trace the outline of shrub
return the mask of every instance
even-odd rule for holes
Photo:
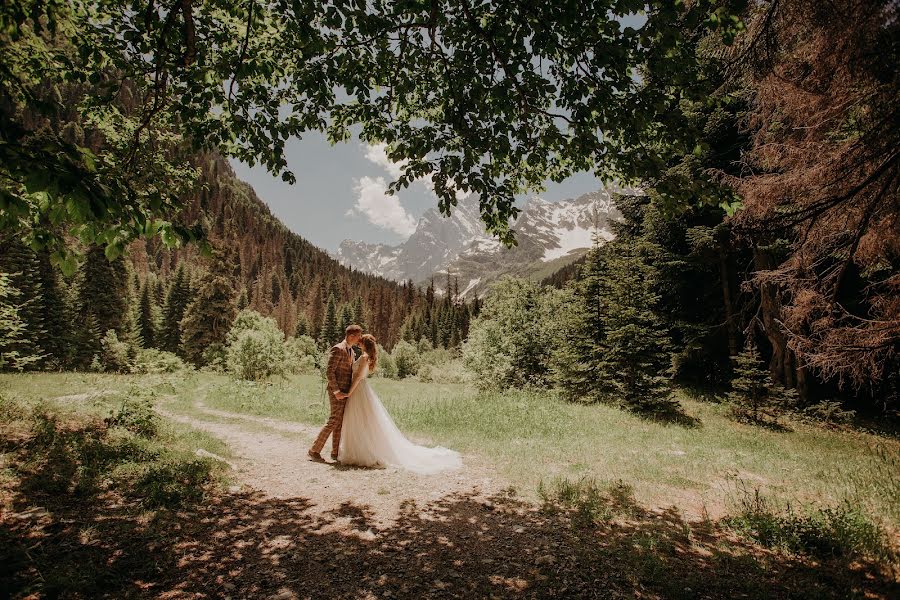
[[[778,509],[756,489],[751,493],[747,492],[741,497],[737,514],[725,519],[724,523],[736,532],[765,546],[793,553],[803,553],[820,558],[862,556],[892,562],[897,561],[884,530],[858,507],[846,501],[834,507],[815,507],[809,506],[797,513],[790,504],[782,511]]]
[[[283,375],[285,368],[285,347],[280,335],[275,336],[263,331],[246,330],[240,333],[238,337],[228,346],[226,362],[228,370],[240,379],[257,381],[273,375]]]
[[[239,378],[250,380],[259,380],[274,375],[284,375],[287,356],[283,333],[274,319],[264,317],[255,311],[244,309],[238,314],[231,329],[226,336],[226,353],[225,362],[229,371]]]
[[[189,461],[169,460],[159,461],[149,464],[135,484],[135,489],[142,497],[142,502],[149,507],[166,507],[173,508],[202,500],[207,485],[212,482],[212,461],[208,459],[196,459]]]
[[[634,511],[633,487],[621,481],[603,483],[591,478],[585,477],[575,481],[564,478],[558,479],[546,486],[542,481],[539,485],[538,492],[546,510],[555,510],[557,507],[573,511],[573,526],[581,527],[606,523],[618,514],[626,514]]]
[[[475,384],[481,389],[501,389],[513,387],[544,386],[549,383],[549,353],[554,341],[548,334],[550,327],[546,306],[552,294],[542,291],[538,285],[530,281],[513,277],[503,277],[494,285],[478,317],[471,322],[468,339],[463,346],[463,360],[466,367],[473,373]]]
[[[105,420],[109,427],[120,427],[145,438],[151,438],[157,435],[159,428],[159,417],[155,412],[149,399],[131,396],[126,396],[118,410],[111,413]]]
[[[285,367],[286,371],[293,374],[310,373],[315,371],[316,367],[316,361],[319,351],[313,338],[305,335],[297,337],[292,337],[285,341]]]
[[[424,364],[419,367],[417,374],[417,377],[420,381],[425,383],[429,383],[433,382],[433,379],[435,367],[430,364]]]
[[[380,376],[385,378],[396,379],[398,375],[396,364],[394,358],[382,348],[379,346],[378,363],[377,368],[375,372],[375,376]]]
[[[124,372],[130,370],[129,347],[127,343],[119,340],[115,330],[109,329],[101,340],[101,352],[99,362],[102,369],[107,371]]]
[[[131,367],[132,373],[147,374],[174,373],[183,371],[191,368],[182,359],[173,353],[167,351],[152,349],[139,349]]]
[[[841,402],[832,400],[823,400],[823,401],[810,405],[803,410],[804,415],[811,419],[818,421],[827,425],[846,424],[850,423],[855,416],[855,411],[843,409]]]
[[[394,348],[391,355],[395,363],[397,372],[397,377],[401,379],[414,375],[418,372],[420,364],[420,357],[416,348],[406,341],[400,341]]]

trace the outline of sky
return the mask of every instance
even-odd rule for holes
[[[285,154],[288,166],[297,177],[297,184],[291,185],[268,173],[264,166],[251,167],[232,159],[232,165],[238,177],[251,185],[259,196],[288,228],[321,248],[333,252],[345,238],[372,243],[398,244],[407,239],[414,229],[417,219],[428,209],[437,206],[437,199],[424,182],[416,182],[391,197],[383,193],[387,185],[399,175],[399,167],[388,160],[381,147],[367,145],[356,139],[332,146],[321,133],[309,133],[304,138],[287,141]],[[560,183],[548,182],[540,198],[556,202],[602,188],[600,180],[588,173],[580,173]]]

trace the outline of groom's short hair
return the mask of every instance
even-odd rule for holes
[[[362,327],[355,324],[351,324],[346,328],[345,333],[345,337],[348,337],[352,335],[357,335],[362,333]]]

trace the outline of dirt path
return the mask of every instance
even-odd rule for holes
[[[235,477],[242,484],[259,491],[272,498],[305,498],[314,503],[313,512],[328,515],[333,527],[339,529],[346,526],[352,519],[341,519],[341,506],[348,504],[367,506],[372,510],[368,525],[380,528],[392,525],[410,501],[421,507],[452,494],[463,492],[472,497],[485,499],[508,486],[475,456],[463,456],[464,469],[435,475],[417,475],[397,468],[371,469],[342,466],[331,462],[324,464],[309,460],[305,454],[318,432],[317,428],[303,424],[212,409],[199,402],[194,407],[203,415],[209,415],[209,420],[158,408],[158,412],[167,418],[207,432],[225,441],[235,456],[228,461],[235,469]],[[372,531],[362,531],[361,535],[370,535]]]

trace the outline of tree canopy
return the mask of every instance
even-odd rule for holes
[[[387,143],[388,157],[404,165],[392,191],[422,177],[432,179],[441,210],[449,214],[460,191],[478,194],[486,227],[507,243],[515,242],[508,219],[515,216],[514,195],[579,170],[591,170],[604,177],[637,178],[693,147],[692,122],[679,115],[686,98],[703,99],[709,92],[691,40],[717,29],[728,41],[743,24],[732,13],[742,8],[708,1],[646,4],[633,0],[607,0],[524,3],[501,0],[374,2],[349,1],[109,0],[96,1],[20,0],[0,7],[0,226],[23,226],[33,246],[53,245],[55,262],[71,269],[58,231],[63,224],[87,242],[103,242],[112,258],[132,236],[160,234],[168,244],[202,237],[202,232],[179,226],[174,218],[181,194],[197,180],[190,153],[211,148],[251,164],[261,163],[290,183],[295,180],[284,158],[285,140],[315,130],[326,131],[332,141],[344,140],[357,130],[362,141]],[[641,27],[624,26],[621,20],[645,10]]]

